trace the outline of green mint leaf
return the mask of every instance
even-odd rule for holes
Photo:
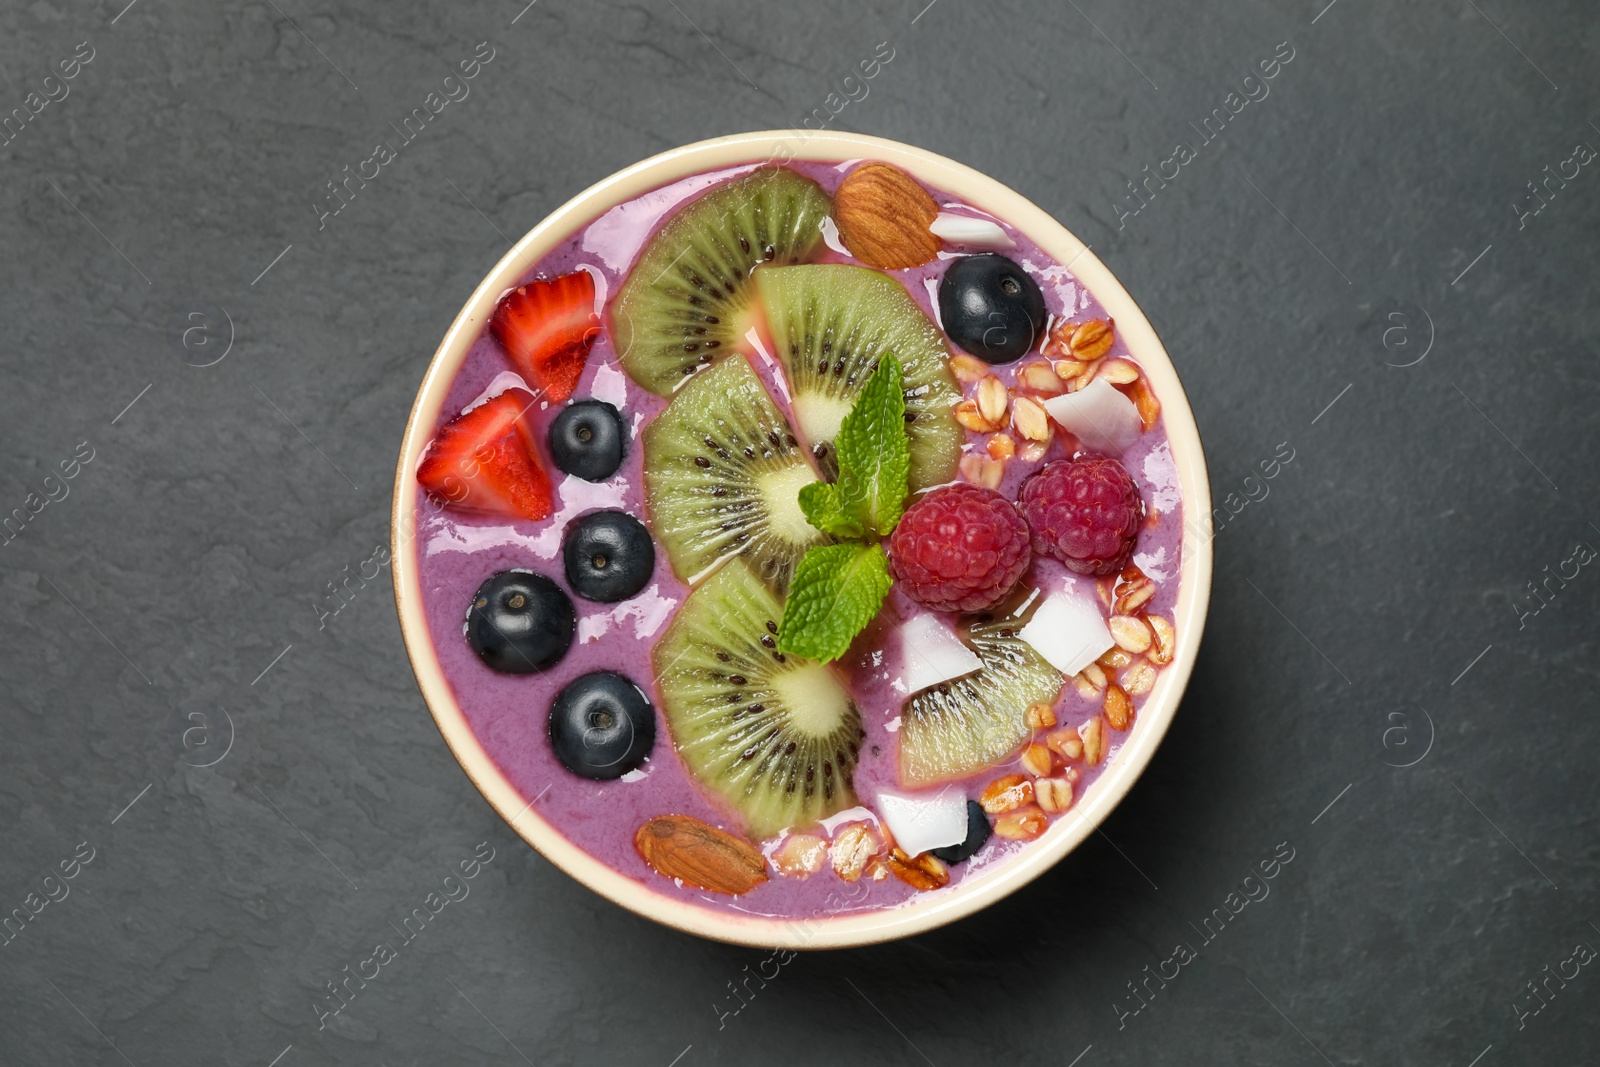
[[[840,474],[837,484],[844,513],[876,537],[888,536],[899,521],[908,491],[909,441],[904,422],[905,411],[901,363],[891,354],[885,353],[844,421],[835,442]]]
[[[816,529],[836,537],[853,539],[861,537],[864,532],[860,523],[846,514],[840,492],[836,485],[823,482],[814,482],[799,490],[798,501],[806,519]]]
[[[798,564],[785,604],[778,639],[778,650],[823,662],[839,658],[847,651],[853,639],[875,618],[891,585],[887,558],[880,543],[855,543],[811,547]]]

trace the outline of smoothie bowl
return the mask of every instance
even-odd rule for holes
[[[641,162],[582,193],[526,234],[478,287],[442,341],[412,409],[397,469],[392,552],[400,624],[421,690],[447,743],[481,792],[523,838],[578,881],[635,912],[701,936],[773,948],[834,948],[908,936],[976,911],[1036,877],[1083,840],[1132,786],[1169,726],[1196,657],[1211,583],[1210,497],[1199,436],[1172,364],[1139,308],[1085,245],[1029,201],[970,168],[897,142],[843,133],[753,133],[695,144]]]

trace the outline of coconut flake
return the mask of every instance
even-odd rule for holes
[[[915,616],[902,625],[898,634],[901,650],[901,673],[896,686],[908,696],[943,682],[963,677],[981,669],[983,663],[936,614],[929,612]]]
[[[1028,623],[1018,633],[1018,637],[1030,645],[1045,659],[1065,675],[1074,675],[1095,661],[1113,646],[1114,642],[1098,604],[1091,598],[1078,594],[1073,588],[1049,594]]]
[[[910,794],[887,789],[881,790],[877,797],[877,810],[893,837],[896,845],[909,856],[916,856],[932,849],[958,844],[966,839],[968,820],[966,798],[962,791],[950,786],[935,794]]]
[[[1142,423],[1137,408],[1128,398],[1103,379],[1097,379],[1081,390],[1045,399],[1041,402],[1052,418],[1075,436],[1085,449],[1114,456],[1126,450],[1142,433]]]
[[[928,228],[936,236],[947,242],[978,248],[992,249],[1015,248],[1015,243],[1000,225],[992,221],[954,213],[940,212]]]

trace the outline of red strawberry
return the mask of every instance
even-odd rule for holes
[[[552,512],[551,486],[536,443],[536,436],[528,412],[538,400],[524,389],[511,388],[447,423],[427,448],[417,471],[418,481],[430,499],[440,506],[531,520],[545,520]]]
[[[555,278],[536,280],[508,292],[498,304],[490,320],[490,330],[507,352],[514,367],[530,383],[542,389],[546,398],[553,402],[562,402],[572,395],[602,322],[594,307],[595,287],[591,274],[581,270]]]

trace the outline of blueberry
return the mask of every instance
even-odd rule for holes
[[[627,678],[609,671],[596,671],[579,677],[560,691],[550,709],[549,730],[554,753],[566,769],[583,777],[599,780],[615,779],[638,767],[653,749],[656,727],[654,708],[641,690]]]
[[[944,863],[952,865],[963,862],[978,852],[990,837],[991,828],[986,814],[978,802],[969,800],[967,808],[968,826],[966,839],[961,843],[932,850],[932,855]]]
[[[625,434],[622,419],[616,407],[600,400],[582,400],[569,405],[553,421],[549,429],[549,446],[555,465],[564,472],[591,482],[603,481],[616,472],[621,463],[625,448]]]
[[[957,259],[947,271],[939,288],[939,308],[943,327],[950,338],[963,349],[993,365],[1015,361],[1031,350],[1047,324],[1044,297],[1037,283],[1014,261],[998,254],[988,253]]]
[[[622,511],[608,510],[584,515],[570,523],[566,530],[563,548],[564,567],[569,586],[580,596],[588,600],[608,603],[630,599],[646,586],[653,573],[655,558],[653,541],[646,527],[636,518]]]
[[[545,670],[561,659],[572,643],[575,629],[575,608],[569,596],[551,579],[523,570],[507,570],[494,575],[479,587],[467,612],[465,632],[469,644],[485,664],[499,673],[526,674]]]

